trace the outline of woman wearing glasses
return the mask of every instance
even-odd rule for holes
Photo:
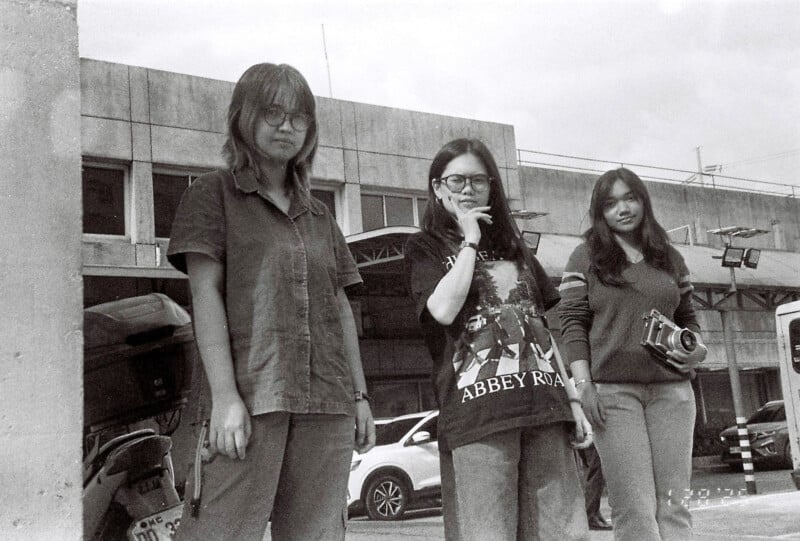
[[[203,402],[210,402],[210,418],[199,439],[208,446],[204,460],[196,459],[194,481],[189,483],[178,539],[262,540],[271,515],[272,540],[343,540],[346,515],[346,487],[354,445],[363,452],[374,445],[374,427],[366,390],[352,312],[343,288],[362,281],[343,237],[326,206],[309,194],[309,174],[318,142],[314,98],[303,76],[291,66],[263,63],[250,67],[235,85],[228,113],[228,136],[223,148],[228,167],[199,177],[184,193],[173,225],[168,256],[174,267],[188,274],[191,287],[196,340],[209,388]]]
[[[570,431],[576,427],[576,441],[588,444],[588,426],[579,408],[568,403],[564,382],[554,364],[550,339],[543,313],[560,300],[539,262],[528,252],[511,217],[495,160],[485,145],[478,140],[458,139],[446,144],[435,157],[429,170],[429,198],[421,232],[410,237],[406,246],[411,291],[416,303],[417,314],[434,362],[433,380],[440,409],[439,443],[442,454],[443,497],[447,539],[482,540],[587,539],[588,529],[577,467],[570,444]],[[454,478],[455,498],[449,491]]]

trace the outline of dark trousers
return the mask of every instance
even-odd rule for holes
[[[592,446],[579,451],[584,467],[584,487],[585,509],[588,518],[599,513],[600,507],[601,497],[605,488],[605,481],[602,470],[600,458],[593,444]]]

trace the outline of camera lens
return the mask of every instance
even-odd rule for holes
[[[697,344],[697,340],[694,334],[690,331],[684,329],[681,331],[679,339],[681,345],[687,352],[691,352],[695,350]]]

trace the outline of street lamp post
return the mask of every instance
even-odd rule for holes
[[[733,402],[746,487],[747,494],[757,494],[749,437],[744,409],[733,333],[731,329],[731,311],[720,306],[718,310],[720,314]],[[733,247],[733,237],[749,238],[769,231],[738,226],[728,227],[710,230],[707,232],[727,237],[725,253],[719,257],[722,261],[722,265],[730,268],[730,277],[731,283],[729,291],[734,294],[737,290],[735,268],[740,267],[749,254],[743,249],[737,249]],[[745,265],[754,269],[757,264],[758,254],[754,257],[755,263]]]

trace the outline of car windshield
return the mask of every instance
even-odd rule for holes
[[[376,426],[376,445],[385,445],[398,442],[403,436],[421,420],[420,417],[407,419],[397,420],[389,423]]]
[[[764,408],[757,411],[748,419],[747,423],[751,424],[773,422],[783,420],[785,419],[784,409],[782,405],[773,406]]]

